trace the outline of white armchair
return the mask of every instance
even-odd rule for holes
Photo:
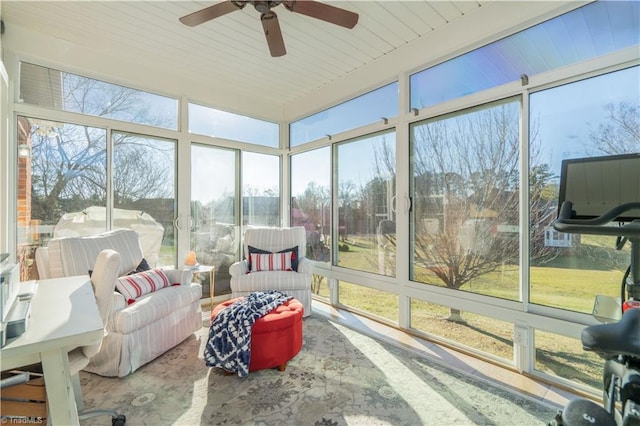
[[[143,295],[130,304],[120,292],[112,291],[105,327],[108,331],[97,354],[93,355],[84,370],[104,376],[126,376],[180,343],[202,327],[202,315],[200,305],[202,290],[201,284],[192,282],[192,271],[162,268],[170,282],[174,285]],[[116,276],[125,276],[137,269],[144,257],[137,232],[130,229],[119,229],[92,236],[56,238],[49,241],[47,247],[39,247],[36,252],[37,268],[41,279],[88,274],[89,270],[93,270],[98,255],[105,249],[115,250],[120,255],[120,264]]]
[[[278,290],[298,300],[304,307],[304,316],[311,315],[311,285],[313,266],[313,262],[306,258],[306,230],[302,227],[293,227],[289,228],[250,228],[245,231],[243,242],[244,259],[233,264],[229,270],[231,277],[230,285],[233,297],[245,296],[254,291],[271,290]],[[249,246],[271,253],[275,253],[297,247],[297,271],[273,270],[251,272],[249,264]]]

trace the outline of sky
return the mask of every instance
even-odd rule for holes
[[[636,66],[622,71],[535,93],[530,96],[531,106],[531,117],[540,123],[541,140],[544,145],[544,151],[541,161],[549,163],[552,170],[559,172],[562,159],[577,158],[586,156],[584,146],[589,143],[589,131],[597,129],[599,124],[603,123],[603,115],[604,107],[609,103],[627,102],[640,108],[640,67]]]

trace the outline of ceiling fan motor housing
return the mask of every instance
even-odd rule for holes
[[[253,3],[255,9],[260,13],[264,13],[268,12],[272,8],[279,5],[282,1],[250,1],[250,3]]]

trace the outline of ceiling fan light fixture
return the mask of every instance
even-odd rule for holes
[[[267,13],[270,9],[271,7],[268,1],[255,1],[254,3],[254,7],[258,12],[262,14]]]

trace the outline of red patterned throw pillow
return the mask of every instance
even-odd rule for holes
[[[170,286],[171,284],[167,276],[163,270],[159,268],[156,268],[151,270],[125,276],[122,277],[117,280],[116,285],[117,290],[127,299],[127,303],[129,304],[133,303],[136,299],[144,295],[161,289]]]
[[[294,246],[296,247],[288,248],[284,249],[277,252],[278,253],[292,252],[291,259],[291,264],[293,271],[297,272],[298,264],[298,246]],[[249,256],[247,260],[249,272],[252,270],[251,265],[251,253],[264,254],[271,254],[272,252],[254,247],[250,245],[248,245]]]
[[[266,271],[292,271],[292,259],[293,253],[289,250],[288,252],[263,254],[257,253],[250,253],[251,268],[251,272]]]

